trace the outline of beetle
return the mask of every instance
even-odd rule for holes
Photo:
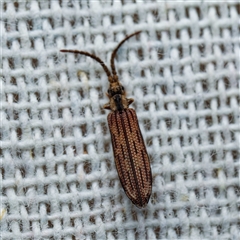
[[[116,167],[121,184],[126,194],[133,204],[140,208],[146,207],[150,197],[152,189],[152,176],[149,158],[139,126],[136,111],[128,106],[134,101],[134,99],[126,97],[125,89],[119,81],[114,62],[115,57],[118,50],[126,40],[140,33],[142,31],[138,31],[128,36],[119,43],[112,53],[110,62],[111,68],[111,72],[100,58],[88,52],[75,50],[59,50],[62,52],[81,54],[89,57],[101,64],[108,78],[109,83],[109,87],[106,94],[110,101],[104,105],[104,109],[111,110],[107,118],[110,131],[113,150]]]

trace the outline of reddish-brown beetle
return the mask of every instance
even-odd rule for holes
[[[102,60],[96,56],[87,52],[75,50],[61,50],[61,52],[67,52],[85,55],[92,58],[101,64],[108,77],[108,80],[110,85],[107,94],[110,103],[105,104],[103,108],[111,110],[108,116],[108,123],[111,135],[113,149],[116,167],[118,172],[119,178],[127,196],[137,207],[142,208],[146,206],[150,197],[152,189],[152,177],[150,163],[146,149],[139,126],[135,110],[128,107],[134,100],[131,98],[126,98],[126,96],[124,88],[119,81],[115,68],[114,61],[117,51],[124,42],[133,36],[140,33],[140,31],[128,36],[118,44],[111,56],[111,66],[112,74]]]

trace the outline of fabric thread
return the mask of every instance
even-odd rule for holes
[[[2,59],[1,98],[1,208],[0,213],[1,239],[163,239],[239,239],[239,129],[239,46],[239,13],[237,1],[184,1],[180,2],[164,1],[36,1],[1,1],[1,37]],[[100,64],[87,57],[68,53],[61,53],[60,49],[75,49],[90,52],[101,58],[108,66],[111,54],[118,43],[128,35],[140,30],[141,34],[128,40],[118,51],[115,63],[119,78],[126,90],[128,96],[136,99],[132,106],[136,111],[151,161],[153,180],[153,189],[151,198],[146,208],[141,210],[132,205],[122,189],[115,167],[106,111],[102,107],[108,100],[105,94],[108,87],[107,77]]]

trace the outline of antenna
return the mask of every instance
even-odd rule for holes
[[[128,36],[120,42],[114,50],[111,56],[111,62],[110,60],[112,73],[114,75],[117,75],[116,72],[114,61],[114,59],[118,50],[125,41],[126,41],[133,36],[138,34],[142,31],[137,31],[139,32],[136,32]]]
[[[111,75],[111,73],[108,68],[102,60],[98,57],[94,55],[87,52],[75,50],[60,50],[60,52],[66,52],[78,54],[81,54],[92,58],[96,61],[100,63],[107,75],[109,78]]]

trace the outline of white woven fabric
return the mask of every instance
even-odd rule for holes
[[[1,239],[183,239],[239,239],[239,129],[239,46],[239,10],[236,2],[230,1],[207,2],[197,1],[176,2],[148,1],[52,1],[20,1],[16,3],[6,0],[1,4],[1,37],[3,76],[1,80],[1,132],[2,136],[1,181],[2,190],[0,219],[1,223]],[[147,207],[142,210],[135,207],[124,193],[116,171],[107,120],[108,111],[101,108],[108,100],[105,94],[108,87],[107,77],[100,64],[84,56],[60,53],[60,49],[77,49],[93,53],[109,64],[111,52],[124,37],[141,29],[141,34],[128,40],[119,50],[115,61],[120,80],[127,91],[128,97],[134,98],[133,108],[135,108],[151,160],[153,179],[153,192]]]

